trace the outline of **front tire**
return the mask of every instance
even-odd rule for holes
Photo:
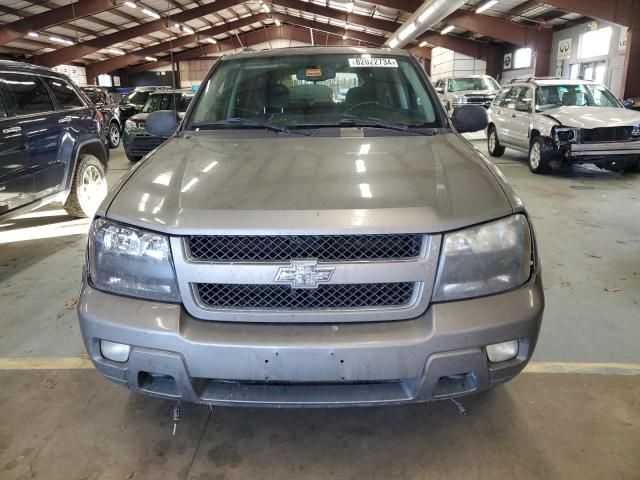
[[[498,137],[496,128],[492,125],[489,129],[487,140],[488,150],[489,154],[493,157],[501,157],[505,152],[505,147],[500,144]]]
[[[129,153],[125,152],[125,154],[127,158],[130,162],[135,163],[139,161],[144,157],[142,156],[130,155]]]
[[[535,137],[532,141],[530,146],[528,162],[531,172],[538,174],[545,174],[551,172],[550,160],[552,147],[543,137]]]
[[[105,170],[102,164],[97,157],[89,154],[81,154],[79,158],[69,196],[64,205],[65,210],[70,216],[81,218],[92,217],[107,194],[107,186]]]
[[[633,173],[640,172],[640,159],[639,159],[627,166],[622,169],[623,173]]]
[[[111,149],[117,148],[120,143],[121,138],[120,129],[119,125],[115,122],[111,122],[109,126],[108,133],[108,142]]]

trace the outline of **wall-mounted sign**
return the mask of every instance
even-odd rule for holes
[[[627,38],[628,28],[626,27],[620,27],[620,34],[618,46],[620,51],[625,51],[627,47]]]
[[[508,70],[512,68],[513,62],[513,53],[504,54],[503,67],[504,70]]]
[[[594,31],[598,29],[599,27],[599,23],[596,21],[592,21],[588,23],[587,24],[587,30],[590,31]]]
[[[558,47],[557,58],[559,60],[565,60],[570,58],[571,53],[572,39],[568,38],[559,41]]]

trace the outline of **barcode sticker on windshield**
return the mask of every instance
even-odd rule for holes
[[[398,64],[396,59],[388,58],[349,58],[349,63],[350,67],[355,68],[362,67],[385,68],[398,68]]]

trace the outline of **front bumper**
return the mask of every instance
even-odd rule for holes
[[[599,159],[605,159],[611,157],[616,157],[622,159],[626,158],[632,161],[637,160],[640,155],[640,141],[632,142],[616,142],[594,143],[585,143],[581,144],[577,143],[567,145],[563,148],[566,156],[569,161],[583,161],[590,162]]]
[[[78,309],[81,328],[86,348],[96,368],[108,378],[136,392],[172,399],[208,404],[289,407],[322,407],[380,405],[429,401],[459,396],[488,389],[517,375],[531,358],[538,336],[544,307],[544,297],[540,275],[535,275],[527,284],[511,292],[475,299],[431,305],[424,314],[412,320],[347,324],[267,324],[202,321],[190,316],[182,306],[116,296],[99,291],[84,282]],[[496,364],[488,363],[484,346],[519,338],[520,346],[517,358]],[[99,339],[132,345],[129,360],[123,363],[112,362],[101,355]]]
[[[136,157],[143,157],[164,143],[168,139],[150,136],[145,129],[125,129],[122,138],[125,151],[129,156]]]

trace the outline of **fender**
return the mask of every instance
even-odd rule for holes
[[[547,114],[541,114],[545,117],[549,118],[554,121],[559,125],[563,125],[562,124],[558,119],[551,115]]]
[[[78,161],[80,151],[85,147],[89,145],[95,146],[94,148],[99,149],[103,156],[105,171],[106,171],[109,155],[108,150],[101,140],[102,139],[90,134],[79,136],[72,147],[72,151],[69,156],[71,160],[69,167],[66,169],[64,178],[62,184],[65,189],[70,189],[71,185]]]

